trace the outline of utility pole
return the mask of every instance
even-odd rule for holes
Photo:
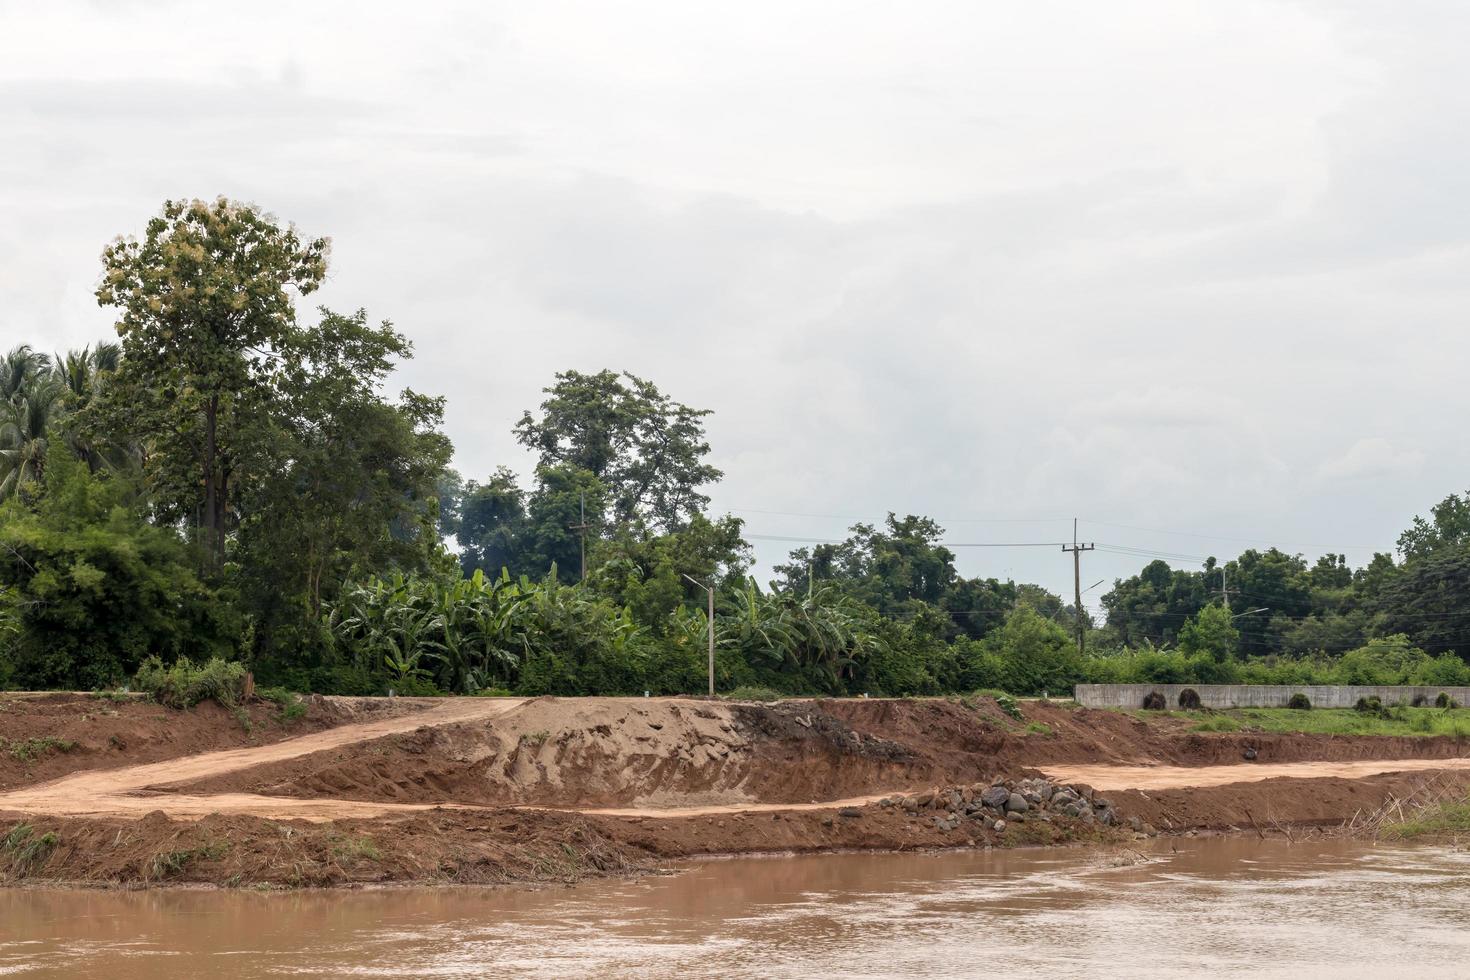
[[[715,693],[715,629],[714,606],[714,587],[701,582],[686,573],[684,577],[698,587],[706,591],[708,604],[707,609],[708,669],[708,693],[712,698]]]
[[[581,493],[580,506],[580,524],[569,525],[569,529],[579,532],[580,543],[581,575],[579,582],[585,582],[587,572],[585,542],[585,533],[589,526],[586,521],[585,508],[585,490]]]
[[[1082,604],[1082,592],[1080,584],[1080,556],[1082,552],[1092,550],[1096,547],[1094,543],[1079,544],[1077,537],[1077,519],[1074,518],[1074,538],[1072,546],[1062,545],[1062,551],[1073,553],[1074,561],[1074,579],[1077,640],[1079,654],[1085,653],[1085,631],[1084,616]]]
[[[1226,565],[1222,562],[1221,566],[1222,580],[1222,602],[1225,609],[1228,613],[1230,606],[1227,579]]]

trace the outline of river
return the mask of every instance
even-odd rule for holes
[[[1129,978],[1145,976],[1356,977],[1470,977],[1470,854],[1444,847],[1371,846],[1353,843],[1202,839],[1149,842],[1145,855],[1070,849],[752,858],[700,862],[675,875],[539,889],[402,889],[375,891],[273,893],[183,890],[139,892],[16,890],[0,892],[0,976],[137,978],[332,977],[734,977],[960,976]]]

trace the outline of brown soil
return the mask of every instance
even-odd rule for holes
[[[273,703],[256,702],[232,712],[211,701],[186,711],[170,710],[138,696],[107,696],[63,692],[42,694],[0,694],[0,791],[35,784],[78,771],[108,769],[159,761],[221,749],[267,744],[370,718],[411,713],[432,704],[432,699],[312,698],[304,700],[305,714],[292,719]]]
[[[1120,834],[1119,830],[1025,822],[997,834],[982,820],[947,830],[932,818],[874,804],[877,796],[1045,772],[1064,782],[1097,784],[1124,816],[1171,831],[1342,823],[1434,779],[1470,788],[1470,764],[1454,739],[1188,733],[1176,718],[1146,722],[1121,713],[1028,702],[1023,722],[1009,717],[990,701],[822,700],[751,704],[682,699],[451,699],[425,702],[325,699],[287,732],[264,713],[248,735],[230,713],[211,707],[183,714],[139,703],[107,704],[116,714],[88,711],[97,701],[70,695],[54,700],[33,698],[0,728],[10,738],[92,738],[85,750],[50,753],[0,787],[1,831],[24,822],[18,843],[0,842],[0,880],[62,880],[132,884],[181,881],[329,884],[376,881],[567,880],[581,874],[642,870],[662,859],[712,853],[1030,843]],[[96,748],[115,734],[138,753],[124,758]],[[26,845],[55,834],[44,848]]]

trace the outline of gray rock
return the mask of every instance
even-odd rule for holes
[[[1006,820],[1000,819],[995,821],[991,828],[998,833],[1005,831],[1007,824]]]
[[[948,795],[949,806],[951,810],[958,810],[963,806],[964,802],[962,795],[958,790],[952,790]]]
[[[1105,826],[1113,826],[1116,822],[1116,818],[1115,811],[1110,808],[1099,810],[1098,819]]]
[[[852,819],[864,816],[861,808],[853,806],[840,807],[837,812],[840,817]]]
[[[1143,822],[1138,816],[1131,816],[1127,818],[1128,827],[1135,832],[1141,832],[1143,828]]]
[[[1017,793],[1010,793],[1005,805],[1006,812],[1014,812],[1024,813],[1031,807],[1023,796]]]
[[[1011,792],[1002,785],[997,785],[986,789],[981,796],[981,801],[984,805],[999,809],[1004,808],[1011,796]]]

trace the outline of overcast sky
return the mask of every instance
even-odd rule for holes
[[[796,3],[330,3],[0,2],[0,346],[74,347],[111,334],[111,316],[91,298],[104,243],[139,231],[165,198],[225,195],[253,202],[334,244],[324,304],[392,320],[417,346],[400,383],[446,395],[457,468],[473,479],[501,464],[529,468],[509,429],[558,369],[630,369],[679,399],[714,411],[708,430],[724,478],[713,498],[759,535],[839,537],[847,524],[895,510],[939,517],[953,542],[1060,541],[1080,516],[1084,540],[1184,555],[1226,555],[1273,542],[1310,556],[1336,549],[1360,564],[1439,498],[1466,487],[1470,285],[1470,8],[1455,2]],[[1071,561],[1056,549],[959,549],[961,570],[1071,589]],[[1084,559],[1084,583],[1134,572],[1145,559],[1101,551]],[[780,559],[791,543],[755,540],[763,564]]]

